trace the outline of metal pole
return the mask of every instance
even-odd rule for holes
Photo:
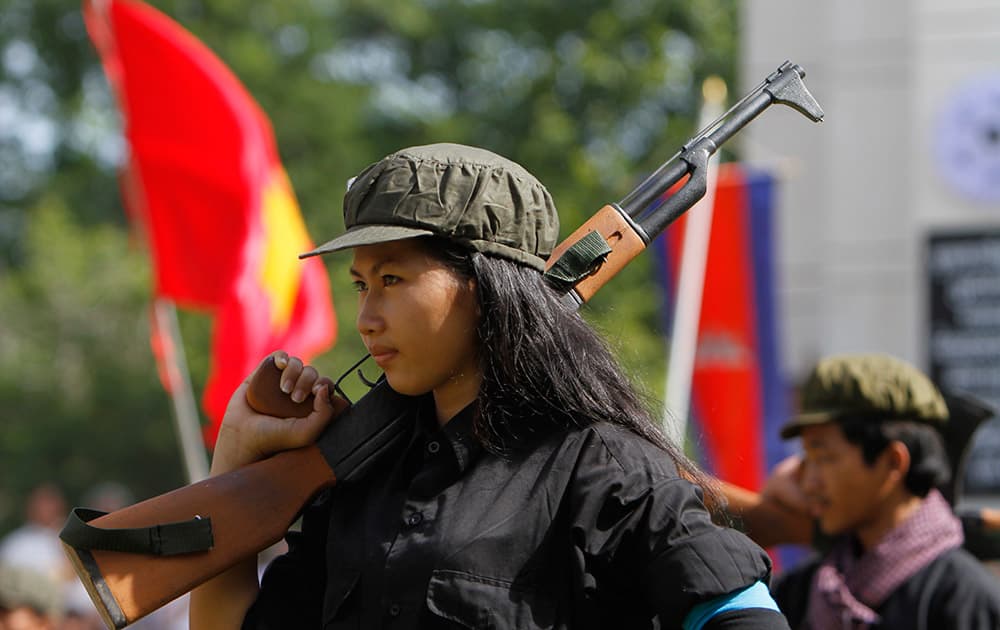
[[[159,332],[166,335],[161,361],[161,372],[173,405],[175,422],[189,483],[193,483],[207,478],[209,470],[207,453],[202,440],[198,413],[192,390],[186,359],[178,324],[175,305],[171,300],[160,298],[154,300],[154,310],[155,324]]]
[[[668,436],[683,449],[687,430],[690,402],[691,385],[697,348],[705,269],[708,251],[718,170],[719,155],[716,151],[709,160],[707,174],[707,188],[705,194],[688,213],[679,271],[672,330],[669,343],[664,416],[664,423]],[[709,77],[703,86],[704,103],[701,110],[699,127],[706,125],[721,114],[726,93],[725,83],[717,77]]]

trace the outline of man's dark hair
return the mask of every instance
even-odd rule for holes
[[[860,447],[865,464],[872,465],[881,453],[894,441],[900,442],[908,449],[910,457],[910,467],[904,479],[905,486],[913,494],[919,497],[925,497],[931,489],[941,487],[950,481],[951,469],[941,435],[935,428],[925,423],[903,420],[873,421],[869,419],[849,419],[838,422],[847,441]]]

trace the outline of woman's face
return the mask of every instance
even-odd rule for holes
[[[430,255],[415,238],[355,248],[351,273],[359,294],[358,330],[368,350],[394,390],[407,395],[416,395],[433,392],[440,422],[445,422],[475,399],[480,385],[477,328],[479,315],[474,282],[460,277],[443,263]]]

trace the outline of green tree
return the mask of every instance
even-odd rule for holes
[[[125,232],[113,225],[81,226],[59,197],[44,195],[35,207],[23,242],[25,263],[20,273],[6,273],[0,288],[0,400],[4,400],[0,455],[3,466],[3,499],[7,520],[18,516],[19,499],[37,482],[46,478],[58,482],[71,497],[78,497],[96,482],[119,479],[144,494],[162,493],[183,483],[168,400],[159,383],[149,343],[148,320],[148,265],[142,252],[129,245]]]

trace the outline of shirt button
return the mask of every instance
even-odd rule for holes
[[[399,604],[391,604],[388,609],[388,614],[393,617],[398,617],[401,611]]]
[[[407,519],[407,523],[412,527],[417,525],[422,522],[422,513],[417,512],[410,515]]]
[[[439,450],[440,446],[439,442],[435,441],[431,441],[431,442],[427,444],[427,451],[432,454],[436,454]]]

